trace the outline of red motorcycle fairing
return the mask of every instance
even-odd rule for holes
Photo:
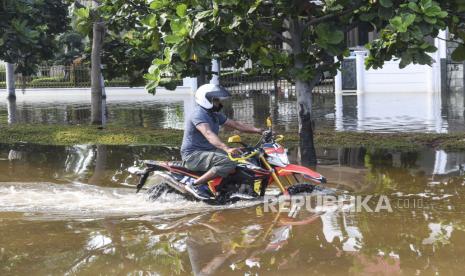
[[[217,188],[221,183],[223,180],[223,178],[221,177],[216,177],[218,178],[214,178],[214,179],[209,181],[208,184],[209,187],[211,191],[215,194],[217,192]]]
[[[294,174],[300,174],[305,178],[312,181],[317,183],[322,184],[326,183],[326,178],[324,177],[320,174],[308,168],[302,166],[291,164],[290,164],[285,167],[276,167],[275,170],[279,177],[280,176],[286,176]]]

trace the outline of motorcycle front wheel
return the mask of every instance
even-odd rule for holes
[[[317,192],[325,194],[333,194],[335,191],[333,189],[325,187],[320,185],[316,185],[311,183],[297,183],[295,184],[287,187],[286,189],[289,195],[306,194],[314,193]]]

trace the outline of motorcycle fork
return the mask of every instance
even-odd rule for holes
[[[277,175],[275,171],[271,166],[266,160],[263,156],[260,156],[260,159],[263,165],[270,171],[271,171],[271,175],[273,179],[277,184],[283,193],[287,192],[286,191],[281,181]]]

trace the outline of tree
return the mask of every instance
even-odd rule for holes
[[[312,89],[321,79],[324,72],[334,73],[340,66],[342,59],[350,53],[345,42],[344,35],[347,31],[361,24],[367,24],[379,31],[381,37],[369,45],[370,56],[367,60],[367,67],[380,68],[384,61],[396,57],[400,58],[402,67],[410,63],[431,64],[432,60],[428,53],[437,49],[424,38],[430,36],[435,37],[440,29],[444,29],[449,23],[448,13],[436,2],[429,0],[395,1],[389,0],[371,1],[373,0],[277,1],[248,0],[181,1],[153,0],[150,7],[157,23],[152,29],[159,32],[164,44],[164,55],[154,60],[146,77],[149,81],[148,89],[152,90],[160,84],[162,75],[182,77],[199,73],[199,68],[203,68],[211,58],[218,58],[240,68],[246,60],[251,59],[256,70],[275,74],[292,81],[296,85],[300,141],[303,163],[316,164],[316,157],[313,142],[313,124],[311,115]],[[282,50],[275,45],[284,45]],[[334,56],[338,61],[334,63]]]
[[[104,72],[108,79],[127,75],[131,86],[145,84],[145,80],[143,77],[159,49],[159,45],[156,38],[152,34],[158,35],[158,32],[147,31],[146,25],[151,23],[150,18],[145,18],[149,12],[149,8],[145,0],[135,0],[130,2],[121,0],[105,0],[100,2],[99,6],[89,7],[85,7],[77,3],[74,14],[76,15],[75,28],[81,33],[92,38],[93,43],[91,56],[92,72],[92,124],[101,124],[101,94],[101,90],[98,86],[101,82],[96,80],[101,69],[97,64],[105,64]],[[101,33],[104,29],[105,36]]]
[[[92,46],[91,51],[91,124],[96,125],[102,125],[103,121],[103,83],[101,55],[104,43],[104,39],[106,32],[106,25],[100,14],[100,1],[94,0],[90,2],[93,5],[84,6],[78,1],[75,2],[74,7],[75,22],[74,23],[76,29],[87,36],[91,37]]]
[[[105,65],[104,72],[107,79],[125,76],[129,77],[129,82],[131,86],[140,85],[145,85],[146,82],[144,76],[160,49],[159,37],[159,33],[148,29],[156,26],[155,17],[151,16],[149,6],[146,0],[135,0],[131,1],[117,0],[103,0],[98,7],[93,9],[77,4],[75,14],[76,16],[75,29],[87,36],[92,36],[92,24],[95,20],[96,12],[105,24],[106,30],[102,51],[102,63]],[[91,54],[86,50],[87,54]]]
[[[67,12],[68,4],[63,1],[57,0],[31,0],[15,1],[3,0],[0,5],[0,60],[16,64],[16,72],[26,75],[30,75],[36,72],[38,64],[45,60],[51,59],[56,51],[56,36],[64,31],[68,23]]]

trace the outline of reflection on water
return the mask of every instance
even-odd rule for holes
[[[335,125],[337,130],[372,131],[383,132],[402,131],[439,132],[447,132],[449,128],[448,118],[441,115],[441,100],[439,94],[416,93],[400,93],[384,94],[368,93],[355,96],[348,96],[336,95],[336,114]]]
[[[420,93],[364,94],[360,95],[314,95],[313,115],[318,128],[333,128],[340,131],[346,130],[388,132],[407,131],[442,132],[465,131],[463,99],[463,95],[452,93],[445,95],[434,94]],[[147,93],[142,89],[109,89],[104,119],[109,123],[126,126],[133,126],[182,129],[184,125],[184,118],[192,109],[194,104],[192,94],[186,90],[171,92],[162,91],[154,96]],[[19,94],[16,101],[9,101],[0,97],[0,124],[13,123],[79,124],[88,124],[90,120],[90,95],[87,90],[77,90],[60,91],[29,91],[24,94]],[[297,131],[297,112],[294,98],[275,98],[265,94],[257,94],[250,97],[237,96],[226,103],[224,112],[231,118],[261,126],[268,115],[272,116],[279,130]]]
[[[387,195],[394,212],[371,212],[365,209],[357,213],[350,209],[352,203],[346,201],[336,204],[324,204],[314,211],[296,209],[292,214],[267,212],[264,204],[238,204],[229,208],[208,206],[204,204],[187,201],[176,195],[167,195],[159,201],[151,202],[128,186],[136,184],[126,171],[138,159],[178,159],[178,149],[146,146],[130,147],[77,145],[68,147],[21,145],[0,145],[0,269],[1,275],[36,274],[111,274],[142,275],[275,274],[301,275],[316,274],[428,274],[448,274],[459,275],[465,272],[462,264],[465,238],[464,201],[465,189],[463,171],[465,153],[449,153],[431,150],[404,152],[362,148],[320,149],[321,166],[316,169],[329,179],[328,186],[344,191],[344,197],[360,195]],[[290,156],[295,160],[298,149],[291,149]]]

